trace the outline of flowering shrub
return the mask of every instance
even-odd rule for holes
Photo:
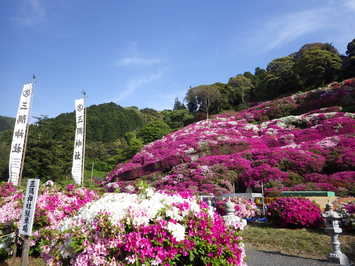
[[[355,104],[355,89],[353,80],[348,80],[341,83],[331,84],[326,87],[259,104],[235,114],[224,114],[218,115],[207,121],[199,121],[147,145],[128,162],[117,165],[101,184],[109,191],[136,192],[136,180],[143,178],[159,190],[175,192],[188,190],[193,193],[220,195],[233,192],[237,189],[243,191],[247,186],[258,190],[263,182],[265,189],[272,191],[294,189],[334,190],[339,195],[354,195],[355,171],[355,114],[342,112],[342,108],[350,110]],[[320,174],[325,177],[321,180],[309,180],[308,176]]]
[[[355,214],[355,201],[351,202],[350,202],[344,205],[344,208],[348,214],[353,215],[351,214]]]
[[[321,211],[319,207],[314,203],[308,199],[300,198],[278,198],[269,205],[267,213],[269,219],[275,224],[287,227],[315,227],[319,226],[322,222]]]
[[[87,203],[98,198],[97,194],[93,191],[80,187],[78,188],[73,185],[70,185],[64,190],[57,186],[48,186],[42,185],[40,189],[37,201],[35,217],[33,227],[33,234],[32,239],[36,240],[37,244],[43,236],[43,232],[47,229],[55,226],[66,217],[73,215],[83,206]],[[5,234],[15,231],[18,228],[22,210],[24,194],[21,190],[13,192],[13,194],[2,199],[0,203],[0,231]],[[31,252],[38,252],[37,247],[33,247]],[[0,192],[2,187],[8,187],[9,185],[4,184],[0,186]]]
[[[259,212],[258,208],[254,202],[248,199],[239,197],[233,197],[229,199],[232,201],[230,202],[234,203],[235,215],[242,218],[251,218],[256,216]],[[226,199],[220,200],[219,199],[216,203],[216,209],[218,213],[222,216],[226,214],[226,202],[229,200],[225,198]]]
[[[58,227],[47,230],[46,240],[42,241],[42,254],[49,265],[60,263],[74,265],[226,265],[244,265],[245,252],[237,229],[226,227],[221,216],[209,210],[206,204],[197,202],[195,198],[188,195],[170,195],[147,189],[141,194],[113,193],[105,194],[102,198],[83,207],[76,216],[64,220]]]
[[[0,201],[5,198],[9,196],[15,192],[16,191],[16,187],[11,183],[3,182],[4,183],[0,183]]]

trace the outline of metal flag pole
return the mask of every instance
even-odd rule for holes
[[[32,80],[32,90],[30,102],[28,117],[28,122],[26,128],[25,138],[24,143],[24,148],[22,156],[20,172],[18,184],[20,185],[21,183],[22,175],[24,166],[24,162],[27,148],[28,137],[29,127],[29,118],[31,113],[31,109],[33,96],[34,87],[36,79],[36,77],[33,73]]]

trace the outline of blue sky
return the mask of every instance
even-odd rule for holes
[[[149,107],[159,110],[172,108],[175,97],[183,98],[190,86],[220,82],[227,82],[230,77],[246,71],[253,72],[256,67],[265,67],[272,59],[287,55],[298,50],[303,44],[311,42],[331,42],[341,53],[345,52],[347,43],[355,37],[355,0],[300,0],[296,1],[274,0],[265,1],[257,0],[242,1],[230,0],[221,1],[203,0],[108,0],[102,1],[74,0],[2,0],[0,6],[0,115],[15,117],[20,93],[23,83],[31,80],[33,72],[37,77],[32,112],[33,116],[46,115],[52,117],[64,112],[71,112],[74,108],[74,99],[81,97],[80,93],[83,89],[88,93],[87,105],[98,104],[112,101],[123,106]]]

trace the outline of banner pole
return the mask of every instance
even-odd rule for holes
[[[21,266],[28,266],[29,264],[29,256],[30,242],[29,238],[26,234],[24,237],[23,235],[23,244],[22,251],[21,262]]]

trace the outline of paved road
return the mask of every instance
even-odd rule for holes
[[[246,253],[247,255],[247,262],[248,266],[284,266],[282,265],[289,266],[331,266],[340,265],[325,261],[312,259],[308,259],[292,256],[284,255],[274,252],[258,251],[250,249],[247,249]]]

